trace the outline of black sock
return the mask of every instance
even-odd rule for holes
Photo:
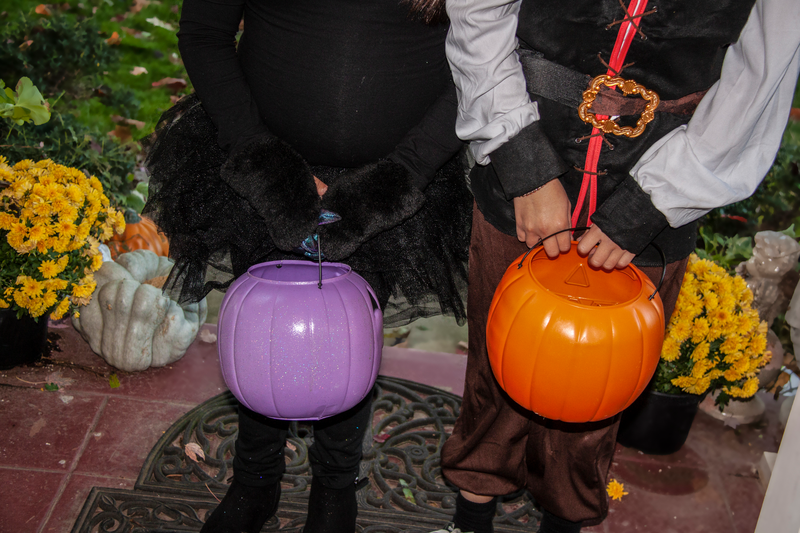
[[[355,532],[357,513],[356,487],[355,482],[342,489],[331,489],[326,487],[316,478],[312,477],[312,481],[307,518],[302,533],[351,533]]]
[[[263,487],[254,487],[241,484],[234,479],[225,496],[214,511],[208,516],[200,533],[259,533],[266,521],[274,515],[277,509],[281,491],[279,482]]]
[[[556,516],[543,509],[543,515],[540,526],[539,533],[578,533],[581,528],[581,522],[572,522]]]
[[[492,522],[496,512],[496,507],[497,497],[486,503],[477,503],[466,500],[459,491],[456,502],[456,512],[453,520],[455,527],[459,528],[463,533],[493,533],[493,526]]]

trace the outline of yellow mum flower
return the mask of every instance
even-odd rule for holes
[[[724,371],[723,376],[727,381],[733,382],[737,381],[743,377],[741,373],[736,371],[733,367]]]
[[[92,271],[97,271],[102,266],[103,262],[103,258],[101,254],[97,254],[97,255],[92,256],[92,260],[91,265],[90,267]]]
[[[692,371],[692,377],[700,379],[706,375],[706,374],[714,365],[713,361],[706,359],[701,359],[694,363]]]
[[[607,493],[609,497],[613,500],[621,500],[623,496],[629,493],[624,491],[624,485],[613,479],[609,483],[607,487]]]
[[[0,212],[0,230],[11,230],[12,226],[18,220],[14,216],[7,212]]]
[[[42,274],[45,279],[49,279],[55,277],[61,270],[55,260],[44,260],[38,268],[38,269]]]
[[[78,185],[70,184],[65,187],[64,195],[74,206],[78,206],[82,205],[85,197],[84,193]]]
[[[5,309],[10,307],[10,303],[6,302],[4,299],[0,298],[0,309]]]
[[[68,280],[57,278],[55,279],[50,279],[43,282],[46,289],[53,291],[60,291],[66,289],[69,283]]]
[[[65,220],[61,220],[56,223],[56,231],[61,237],[65,237],[69,238],[76,234],[77,228],[72,222]]]
[[[703,301],[706,309],[711,310],[716,309],[719,305],[719,301],[715,293],[710,291],[704,291],[703,296]]]
[[[58,305],[51,315],[51,317],[55,320],[61,319],[66,314],[69,309],[70,304],[69,300],[65,298]]]
[[[709,354],[710,348],[710,344],[707,342],[702,342],[696,346],[692,352],[691,356],[692,360],[696,362],[707,358]]]
[[[20,291],[29,298],[37,297],[41,295],[43,288],[43,283],[31,277],[25,276],[20,276],[21,280],[18,277],[17,285],[21,285]]]
[[[29,239],[36,242],[44,239],[48,237],[47,227],[43,225],[37,225],[29,229],[28,235]]]
[[[705,338],[708,332],[709,328],[709,323],[706,317],[701,317],[694,320],[692,325],[691,334],[691,339],[693,343],[698,343],[702,342]]]
[[[726,354],[732,354],[741,352],[744,348],[744,344],[741,337],[737,335],[730,335],[730,336],[725,338],[725,339],[719,348],[721,353]]]
[[[680,343],[676,342],[673,338],[668,336],[664,340],[662,347],[661,357],[664,361],[669,362],[676,360],[680,355]]]
[[[91,296],[94,291],[96,287],[96,283],[94,281],[84,284],[78,284],[73,286],[72,291],[72,295],[76,298],[85,298]]]
[[[56,303],[58,301],[58,297],[56,293],[52,291],[46,291],[42,299],[42,306],[48,309],[53,307]]]
[[[668,333],[670,337],[674,338],[678,343],[680,343],[687,339],[690,335],[692,330],[692,325],[690,321],[686,320],[679,320],[672,324],[670,328]]]
[[[766,336],[761,334],[756,334],[750,339],[749,344],[749,348],[753,350],[755,353],[759,354],[763,353],[766,349],[767,345]]]

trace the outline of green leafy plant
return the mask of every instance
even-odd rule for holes
[[[713,262],[721,266],[729,273],[733,273],[736,267],[740,263],[747,260],[752,254],[752,239],[748,236],[741,237],[737,234],[730,237],[714,232],[707,226],[701,226],[699,229],[699,238],[702,243],[702,247],[697,248],[695,252],[700,259],[705,259]]]
[[[0,116],[9,119],[18,125],[32,121],[37,125],[45,124],[50,118],[49,106],[42,96],[40,92],[27,77],[21,77],[18,82],[15,90],[5,86],[4,80],[0,79]]]
[[[66,166],[79,168],[98,178],[102,184],[106,194],[116,205],[124,205],[126,198],[135,187],[132,178],[136,162],[136,146],[121,144],[81,123],[73,115],[54,112],[53,117],[48,123],[38,126],[33,126],[29,124],[17,125],[8,121],[0,122],[0,151],[10,161],[50,159]]]
[[[2,41],[0,45],[0,70],[5,76],[16,77],[26,76],[46,94],[54,94],[63,89],[76,96],[81,96],[96,83],[97,76],[118,60],[118,52],[107,43],[94,19],[68,17],[59,11],[48,17],[23,14],[12,17],[4,24]]]

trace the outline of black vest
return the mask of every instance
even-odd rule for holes
[[[657,93],[662,100],[673,100],[708,88],[719,79],[723,59],[728,46],[737,40],[755,0],[650,0],[644,11],[657,10],[639,19],[638,25],[646,38],[636,34],[625,59],[621,77],[634,80]],[[607,72],[607,66],[620,26],[613,23],[627,16],[618,0],[522,0],[517,34],[521,47],[541,52],[546,59],[593,77]],[[606,173],[598,177],[597,206],[604,201],[651,145],[675,128],[688,122],[691,116],[657,112],[654,120],[647,125],[643,134],[635,138],[611,135],[604,136],[615,147],[612,151],[604,142],[597,169]],[[557,151],[569,167],[584,167],[588,140],[577,144],[576,139],[589,135],[593,128],[579,119],[576,109],[532,94],[539,103],[541,125]],[[681,260],[695,249],[696,223],[676,229],[667,228],[654,239],[664,250],[669,261]],[[576,204],[582,180],[582,173],[571,169],[561,180],[572,202]],[[660,263],[653,249],[649,247],[635,262],[641,265],[652,265]],[[507,207],[503,205],[507,224],[497,228],[506,233],[515,234],[512,208],[509,221]],[[481,179],[484,172],[479,171],[472,179]],[[488,204],[496,204],[500,198],[494,197]],[[638,116],[626,120],[634,122]]]

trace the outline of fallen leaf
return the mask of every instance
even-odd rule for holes
[[[130,130],[127,126],[121,125],[117,125],[114,129],[106,134],[110,137],[115,137],[124,143],[132,138],[132,134]]]
[[[24,41],[19,47],[20,50],[26,50],[32,45],[34,41],[32,40],[26,40],[28,41]]]
[[[111,36],[107,40],[106,38],[106,43],[110,45],[116,45],[120,44],[121,40],[120,36],[119,36],[118,32],[114,31]]]
[[[153,25],[170,31],[174,31],[174,27],[170,24],[166,22],[162,21],[156,17],[146,18],[146,21]]]
[[[59,390],[59,386],[56,384],[52,383],[48,383],[44,385],[44,390],[50,392],[51,392]]]
[[[141,10],[151,4],[149,0],[134,0],[132,7],[130,8],[130,12],[133,13],[137,13],[141,11]]]
[[[408,486],[407,482],[403,479],[399,479],[399,484],[403,487],[402,490],[405,499],[413,504],[417,504],[416,503],[412,490]]]
[[[137,76],[143,74],[147,74],[148,72],[146,68],[138,66],[136,66],[131,70],[130,74]]]
[[[33,437],[34,436],[45,427],[46,423],[45,419],[41,418],[40,418],[33,424],[29,433],[29,437]]]
[[[118,376],[114,373],[112,373],[109,377],[109,386],[112,388],[119,388],[120,386],[120,382]]]
[[[127,18],[129,14],[128,13],[124,13],[124,14],[117,15],[111,18],[110,20],[114,22],[121,22]]]
[[[40,4],[35,8],[35,12],[40,15],[45,16],[51,16],[52,14],[49,8],[44,4]]]
[[[145,122],[123,117],[118,115],[111,115],[111,120],[116,123],[120,123],[124,125],[134,126],[138,129],[142,129],[146,126]]]
[[[136,37],[140,37],[142,32],[138,30],[132,28],[121,26],[120,29],[127,34]]]
[[[390,436],[390,434],[386,433],[381,433],[381,434],[373,436],[373,440],[376,442],[380,443],[384,443]]]
[[[195,462],[197,462],[198,455],[203,461],[205,459],[205,455],[202,449],[199,444],[195,443],[189,443],[184,446],[184,451],[188,458]]]
[[[217,335],[207,328],[204,328],[200,330],[198,337],[202,342],[210,343],[214,343],[217,339]]]
[[[59,370],[48,374],[45,378],[47,382],[61,387],[65,387],[71,385],[75,380],[71,378],[64,377]]]
[[[159,87],[163,86],[169,89],[174,93],[176,93],[186,88],[188,83],[183,79],[179,78],[174,78],[168,77],[152,83],[152,87]]]

